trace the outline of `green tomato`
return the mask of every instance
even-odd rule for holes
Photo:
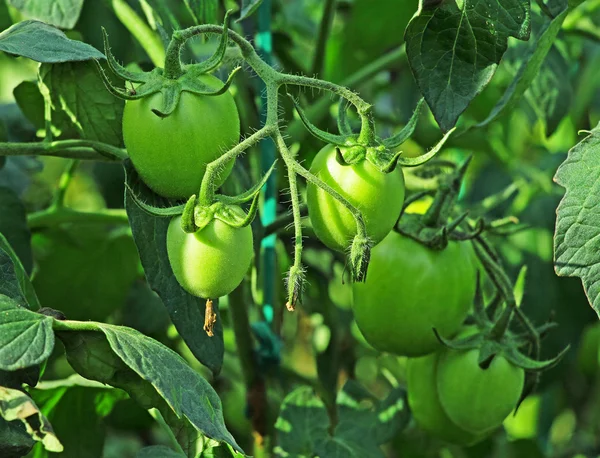
[[[480,435],[477,435],[464,430],[451,421],[443,409],[440,403],[437,390],[437,366],[439,353],[437,352],[429,355],[417,358],[409,358],[407,365],[407,380],[408,400],[412,415],[417,423],[421,428],[434,436],[449,442],[460,445],[471,445],[484,438]]]
[[[204,96],[182,91],[181,97],[173,113],[162,119],[150,110],[162,108],[163,97],[161,93],[156,93],[141,99],[127,101],[123,115],[123,133],[125,145],[134,166],[144,182],[154,191],[162,196],[174,198],[186,198],[198,192],[207,164],[216,159],[238,142],[240,133],[239,117],[233,96],[229,92],[216,96]],[[213,89],[218,89],[223,85],[215,76],[204,75],[198,79]],[[233,166],[232,161],[219,174],[216,185],[220,186],[228,176]]]
[[[251,227],[235,228],[217,219],[212,220],[206,227],[194,233],[185,233],[181,227],[181,217],[175,217],[170,222],[167,234],[167,247],[168,257],[175,277],[183,288],[192,295],[208,299],[215,299],[228,294],[234,290],[242,281],[249,268],[253,254],[253,237]]]
[[[353,307],[356,323],[367,341],[378,350],[413,357],[426,355],[441,347],[433,331],[434,327],[443,336],[449,338],[458,332],[473,303],[476,281],[476,268],[473,262],[472,247],[469,242],[450,242],[444,250],[433,250],[412,239],[392,231],[383,241],[372,250],[366,283],[353,283]]]
[[[515,408],[523,390],[525,375],[524,370],[513,365],[501,355],[496,355],[487,369],[481,369],[478,363],[479,350],[457,351],[446,348],[440,356],[437,369],[437,389],[441,405],[448,416],[455,424],[464,429],[475,434],[484,433],[501,425],[505,419]]]
[[[336,148],[332,145],[326,145],[314,158],[310,170],[315,175],[345,198],[362,213],[367,229],[367,234],[376,245],[391,231],[397,221],[403,205],[405,192],[404,178],[400,167],[388,174],[382,172],[366,160],[351,165],[343,166],[336,160]],[[357,232],[356,222],[350,211],[328,193],[310,182],[307,187],[307,201],[310,220],[316,235],[329,248],[339,251],[347,250]]]

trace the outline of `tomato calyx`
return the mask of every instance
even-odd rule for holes
[[[204,228],[215,219],[219,220],[235,228],[247,227],[253,221],[258,209],[258,199],[260,191],[271,175],[276,165],[276,160],[265,175],[249,189],[239,195],[233,196],[218,194],[214,196],[215,201],[208,205],[202,205],[195,194],[190,197],[186,203],[167,207],[157,207],[142,200],[130,186],[126,184],[131,196],[138,206],[151,215],[161,217],[172,217],[181,215],[181,226],[183,231],[187,233],[194,233]],[[242,209],[240,205],[252,201],[247,212]]]
[[[441,344],[448,348],[458,351],[465,351],[475,349],[479,349],[478,365],[483,369],[487,368],[495,357],[500,355],[514,365],[530,372],[539,372],[547,370],[557,365],[568,351],[568,346],[553,358],[542,361],[534,359],[523,353],[521,349],[529,349],[532,343],[529,333],[517,333],[508,328],[512,317],[512,311],[511,307],[500,308],[501,303],[496,295],[486,307],[484,301],[481,283],[478,277],[474,302],[473,317],[477,331],[466,335],[461,335],[453,339],[447,339],[442,336],[434,328],[434,333]],[[547,323],[536,328],[537,335],[544,335],[556,325],[552,323]]]
[[[170,45],[165,61],[165,69],[156,68],[148,72],[134,72],[128,70],[118,63],[111,51],[106,30],[102,27],[107,64],[112,73],[131,83],[132,89],[125,90],[114,85],[99,62],[94,60],[107,90],[117,97],[126,100],[137,100],[159,92],[163,95],[163,105],[161,109],[152,109],[153,113],[162,118],[169,116],[176,108],[181,96],[181,92],[185,91],[204,96],[217,96],[227,92],[235,75],[241,67],[234,68],[225,83],[217,90],[202,81],[199,77],[205,75],[214,70],[221,64],[227,48],[228,36],[229,13],[227,13],[220,42],[214,54],[204,62],[182,66],[180,60],[179,53],[180,49]],[[176,43],[178,37],[177,32],[174,32],[171,44]],[[138,87],[133,87],[133,83],[138,83]]]

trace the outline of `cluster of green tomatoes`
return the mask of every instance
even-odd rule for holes
[[[457,351],[441,347],[432,329],[447,338],[470,331],[461,329],[473,303],[478,265],[470,243],[450,241],[445,249],[435,250],[394,230],[404,203],[405,186],[401,167],[386,174],[365,159],[348,164],[339,159],[343,148],[328,144],[315,156],[310,171],[345,199],[361,213],[373,248],[366,282],[353,284],[355,319],[366,340],[379,350],[408,357],[408,380],[409,402],[415,419],[423,429],[448,441],[463,444],[472,444],[490,434],[516,406],[523,390],[524,372],[498,354],[485,369],[479,366],[477,350]],[[182,91],[175,109],[167,117],[154,114],[163,106],[162,93],[127,101],[123,119],[124,140],[131,160],[143,181],[156,193],[167,198],[187,199],[199,192],[207,166],[238,143],[240,135],[239,117],[233,96],[227,91],[214,95],[203,95]],[[230,293],[243,281],[253,258],[253,238],[251,226],[233,226],[217,212],[210,222],[194,232],[183,230],[181,216],[172,217],[167,234],[167,251],[173,273],[180,284],[190,294],[212,300]],[[343,252],[348,250],[357,232],[356,217],[327,191],[309,182],[307,190],[309,217],[315,234],[329,248]],[[201,83],[217,91],[223,84],[213,76],[201,75]],[[219,170],[215,187],[220,186],[232,170],[233,162]],[[244,211],[237,205],[228,205],[226,211],[243,219]]]

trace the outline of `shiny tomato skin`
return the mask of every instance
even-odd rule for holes
[[[523,390],[525,374],[523,369],[513,365],[501,355],[496,355],[487,369],[481,369],[478,363],[479,350],[457,351],[449,349],[445,349],[440,356],[437,369],[437,389],[441,405],[448,416],[456,425],[474,434],[482,434],[498,427],[516,407]]]
[[[253,237],[251,227],[235,228],[217,219],[213,220],[204,228],[194,233],[185,233],[181,227],[181,217],[174,217],[169,225],[167,235],[167,247],[168,257],[175,277],[183,288],[192,295],[203,298],[214,299],[229,294],[241,283],[249,268],[253,255]]]
[[[457,333],[472,306],[475,292],[476,271],[470,242],[450,242],[444,250],[433,250],[408,237],[393,231],[372,250],[366,283],[353,283],[353,307],[356,323],[367,341],[378,350],[411,357],[423,356],[437,350],[441,347],[433,331],[434,327],[443,336],[449,338]]]
[[[380,171],[366,160],[350,165],[341,165],[336,158],[336,148],[332,145],[325,145],[314,158],[310,171],[344,197],[361,212],[365,221],[368,236],[374,244],[379,243],[390,231],[397,221],[403,205],[405,192],[404,176],[400,167],[387,174]],[[345,251],[349,248],[357,231],[356,223],[350,211],[325,191],[310,182],[307,186],[307,201],[310,220],[316,235],[325,245],[334,250]]]
[[[408,359],[407,366],[407,382],[408,400],[412,415],[416,422],[421,428],[434,436],[451,443],[468,446],[472,445],[482,439],[483,437],[464,430],[452,422],[441,406],[437,390],[437,365],[439,357],[439,351],[422,357]]]
[[[186,198],[198,193],[207,164],[216,159],[238,142],[240,134],[240,125],[238,111],[233,97],[229,92],[216,96],[203,96],[184,91],[173,113],[163,119],[153,113],[152,109],[162,110],[163,97],[161,93],[156,93],[140,99],[126,101],[123,117],[123,130],[124,142],[131,160],[142,179],[152,190],[163,196],[171,198]],[[200,78],[214,91],[223,85],[215,76],[205,75]],[[230,173],[233,163],[232,161],[220,174],[216,184],[221,185]]]

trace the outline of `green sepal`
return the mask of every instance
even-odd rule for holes
[[[185,208],[185,204],[169,207],[159,207],[153,206],[141,200],[131,187],[126,183],[125,184],[129,191],[129,194],[137,205],[143,210],[147,213],[154,216],[163,217],[169,217],[178,216],[182,214]]]
[[[181,218],[181,227],[184,232],[188,233],[192,233],[197,232],[198,228],[195,223],[195,209],[197,201],[197,195],[192,195],[188,200],[184,208]]]
[[[204,96],[216,96],[221,95],[228,91],[233,81],[234,76],[242,69],[238,66],[231,71],[226,81],[221,88],[217,90],[213,90],[199,80],[197,77],[203,73],[191,70],[179,79],[182,87],[182,91],[185,91]]]
[[[366,281],[366,278],[371,255],[371,250],[372,242],[367,238],[358,234],[354,238],[354,239],[350,249],[350,264],[352,271],[353,280],[356,282],[362,282]]]
[[[493,359],[498,353],[499,349],[495,342],[488,340],[484,340],[481,344],[479,349],[478,360],[478,364],[480,368],[484,369],[488,368],[490,364]]]
[[[275,160],[268,171],[264,174],[260,181],[255,184],[249,189],[242,193],[236,196],[217,195],[215,200],[222,202],[226,204],[239,204],[247,202],[255,197],[266,183],[274,170],[278,160]]]
[[[515,348],[510,347],[504,350],[503,355],[506,359],[516,366],[529,371],[538,372],[550,369],[556,366],[562,359],[570,349],[570,345],[568,345],[556,356],[549,360],[539,361],[529,358],[521,353]]]
[[[227,10],[224,19],[223,30],[218,47],[214,54],[210,58],[198,64],[194,64],[195,70],[201,73],[208,73],[219,67],[225,56],[228,43],[228,35],[230,23],[230,19],[232,10]]]
[[[216,202],[209,206],[195,205],[194,210],[194,223],[199,231],[203,229],[214,219],[221,221],[234,228],[241,228],[249,225],[253,220],[257,212],[258,206],[258,201],[259,193],[254,195],[249,211],[245,212],[240,206],[232,204],[226,204],[222,202]]]
[[[382,141],[385,146],[389,149],[394,149],[398,147],[411,137],[415,130],[418,120],[421,108],[424,102],[424,98],[421,98],[418,103],[409,121],[401,131],[394,135]]]
[[[336,160],[340,165],[345,166],[356,164],[362,161],[366,158],[366,154],[367,148],[361,145],[353,145],[345,148],[335,147],[336,151]]]
[[[342,97],[339,104],[337,123],[339,132],[343,136],[350,137],[354,135],[353,131],[348,118],[347,113],[350,104],[347,100]]]
[[[102,26],[103,39],[105,54],[109,68],[114,74],[125,80],[140,83],[147,83],[151,77],[151,73],[147,72],[133,72],[128,70],[117,62],[112,53],[111,50],[106,29]]]
[[[437,339],[443,346],[453,350],[461,351],[475,349],[480,347],[484,340],[484,335],[480,333],[470,335],[462,338],[452,339],[447,339],[440,335],[436,328],[432,328],[432,331],[435,335]]]
[[[162,96],[163,105],[161,110],[160,110],[154,108],[150,110],[157,116],[163,119],[173,113],[179,102],[182,90],[182,84],[177,80],[171,80],[168,82],[166,81],[160,91]]]
[[[114,86],[112,82],[106,73],[99,61],[95,59],[94,62],[107,89],[110,93],[119,98],[125,100],[137,100],[160,91],[162,86],[162,81],[158,78],[154,78],[136,88],[134,91],[127,90]]]
[[[338,146],[348,146],[352,144],[349,138],[342,135],[337,135],[326,132],[320,129],[310,122],[306,115],[300,106],[298,102],[291,94],[287,94],[292,101],[297,112],[298,112],[300,119],[308,131],[314,136],[320,140],[324,142],[332,144]]]
[[[215,218],[220,220],[235,228],[240,228],[245,227],[252,223],[257,213],[259,193],[256,193],[253,197],[251,205],[247,213],[246,213],[237,205],[221,205],[215,212]]]
[[[424,154],[420,156],[414,158],[402,157],[398,158],[398,164],[403,167],[414,167],[419,166],[425,163],[430,160],[438,154],[447,140],[456,129],[456,127],[454,127],[445,134],[442,138],[431,150]]]
[[[198,231],[204,229],[215,217],[214,210],[213,206],[206,206],[196,205],[194,208],[194,223],[198,229]]]

